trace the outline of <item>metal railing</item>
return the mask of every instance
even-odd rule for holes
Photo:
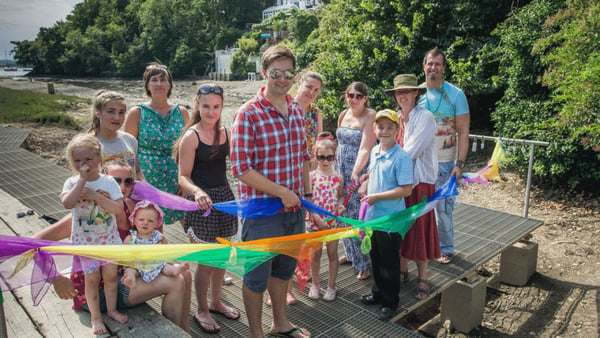
[[[528,217],[528,212],[530,195],[530,191],[532,176],[532,171],[534,159],[535,146],[543,146],[545,147],[549,145],[549,142],[541,141],[536,141],[510,138],[489,136],[481,135],[469,134],[469,138],[472,139],[486,141],[495,141],[499,140],[504,143],[512,143],[528,145],[530,146],[529,153],[529,159],[527,175],[527,180],[524,200],[523,217]]]

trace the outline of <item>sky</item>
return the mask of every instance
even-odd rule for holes
[[[0,59],[5,59],[7,55],[12,59],[10,52],[14,47],[9,41],[34,40],[41,27],[50,27],[60,20],[64,20],[77,3],[84,2],[81,0],[0,0]]]

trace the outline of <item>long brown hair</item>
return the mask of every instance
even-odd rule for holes
[[[185,134],[188,130],[190,128],[201,121],[201,115],[199,109],[199,100],[204,95],[215,94],[221,97],[223,103],[224,99],[224,91],[222,87],[212,82],[201,83],[194,99],[194,108],[191,115],[191,120],[188,127],[184,129],[177,141],[172,148],[172,156],[178,164],[179,154],[179,146]],[[220,138],[221,119],[220,117],[215,125],[215,133],[211,150],[211,158],[217,155],[219,150]],[[206,93],[201,93],[201,89],[204,89],[208,88],[210,90]],[[216,88],[219,92],[214,91]]]
[[[92,104],[91,113],[91,117],[92,119],[90,128],[87,133],[92,133],[97,136],[100,130],[100,122],[99,118],[96,114],[96,112],[101,113],[104,105],[111,101],[123,101],[123,103],[126,107],[125,97],[121,94],[113,91],[99,90],[95,94]]]
[[[346,89],[343,94],[343,99],[345,99],[346,95],[353,89],[357,90],[360,93],[367,99],[365,102],[365,108],[370,108],[368,93],[368,89],[367,85],[362,82],[356,81],[351,83],[350,83]]]

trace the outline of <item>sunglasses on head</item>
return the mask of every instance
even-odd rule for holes
[[[322,155],[317,155],[316,157],[318,161],[323,161],[327,160],[327,161],[331,162],[335,160],[335,155],[330,155],[326,156]]]
[[[363,94],[359,94],[349,93],[346,95],[351,99],[357,98],[355,99],[360,100],[365,97]]]
[[[223,89],[222,88],[218,86],[203,85],[198,88],[198,94],[208,94],[212,92],[213,93],[220,95],[223,93]]]
[[[158,64],[151,64],[153,65],[148,65],[146,68],[146,70],[155,69],[169,70],[168,69],[166,65]]]
[[[286,79],[289,80],[293,79],[295,76],[295,72],[292,70],[287,70],[283,71],[278,69],[271,69],[268,73],[268,74],[272,79],[276,79],[280,78],[282,74],[283,74]]]
[[[113,176],[113,179],[120,185],[123,181],[125,185],[125,186],[129,187],[133,185],[135,181],[133,177],[121,178],[122,177]]]

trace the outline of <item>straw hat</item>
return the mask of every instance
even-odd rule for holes
[[[419,94],[423,94],[426,90],[425,84],[419,85],[417,83],[417,79],[415,75],[411,74],[398,74],[394,79],[394,88],[385,90],[385,94],[395,98],[395,90],[403,90],[410,89],[419,90]]]

